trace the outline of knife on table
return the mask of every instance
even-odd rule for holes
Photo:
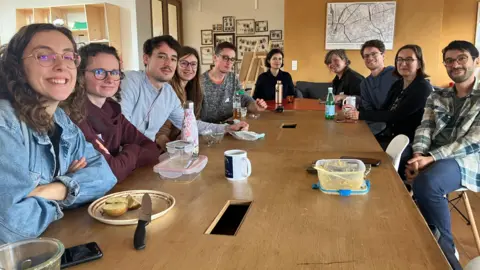
[[[137,225],[134,236],[134,245],[135,249],[140,250],[144,249],[146,246],[145,242],[146,236],[146,226],[150,223],[151,219],[152,209],[152,204],[150,196],[146,193],[144,195],[142,199],[142,205],[140,209],[139,219]]]

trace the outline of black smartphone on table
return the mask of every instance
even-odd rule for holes
[[[374,167],[376,167],[380,165],[381,164],[381,160],[372,158],[353,157],[351,156],[343,156],[339,158],[342,159],[356,159],[361,161],[365,164],[368,164]]]
[[[65,251],[61,259],[61,269],[63,269],[80,264],[91,261],[99,259],[103,256],[103,254],[96,242],[92,242],[85,244],[76,246],[65,249]]]

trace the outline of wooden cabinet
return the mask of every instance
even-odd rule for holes
[[[120,7],[106,3],[100,3],[96,4],[89,4],[45,7],[16,9],[16,25],[17,31],[24,26],[33,23],[53,23],[59,19],[63,20],[65,26],[71,30],[76,41],[79,46],[90,43],[103,43],[115,47],[121,55],[120,15]]]

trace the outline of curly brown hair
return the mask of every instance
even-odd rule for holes
[[[100,53],[112,55],[119,61],[119,67],[121,62],[119,55],[117,51],[114,47],[103,44],[92,43],[82,47],[79,49],[79,53],[81,60],[79,67],[77,69],[77,82],[75,88],[79,90],[74,92],[63,102],[59,105],[69,114],[70,114],[71,109],[76,107],[79,100],[82,100],[82,113],[86,111],[84,104],[86,98],[86,85],[85,76],[86,68],[89,63],[89,57],[93,57]],[[121,90],[120,85],[117,91],[114,96],[119,103],[121,100]],[[75,119],[71,116],[72,120],[76,123],[81,123],[85,118]],[[122,71],[122,80],[124,75]]]
[[[47,113],[45,104],[46,98],[36,92],[28,83],[26,76],[22,58],[25,49],[36,34],[40,32],[49,31],[57,31],[65,35],[72,43],[75,52],[77,52],[77,47],[71,32],[68,28],[54,26],[53,24],[48,24],[43,23],[39,24],[31,24],[23,27],[13,36],[8,44],[0,49],[0,85],[5,86],[0,88],[0,98],[9,100],[16,112],[18,118],[25,123],[31,128],[40,133],[45,134],[54,129],[53,118]],[[79,100],[75,107],[70,109],[70,117],[77,119],[83,119],[84,113],[78,109],[83,107],[83,103]],[[84,89],[77,89],[77,91],[84,91]]]

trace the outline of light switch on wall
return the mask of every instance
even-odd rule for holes
[[[297,60],[292,60],[292,70],[297,70],[298,67],[297,66],[298,62],[297,64]]]

